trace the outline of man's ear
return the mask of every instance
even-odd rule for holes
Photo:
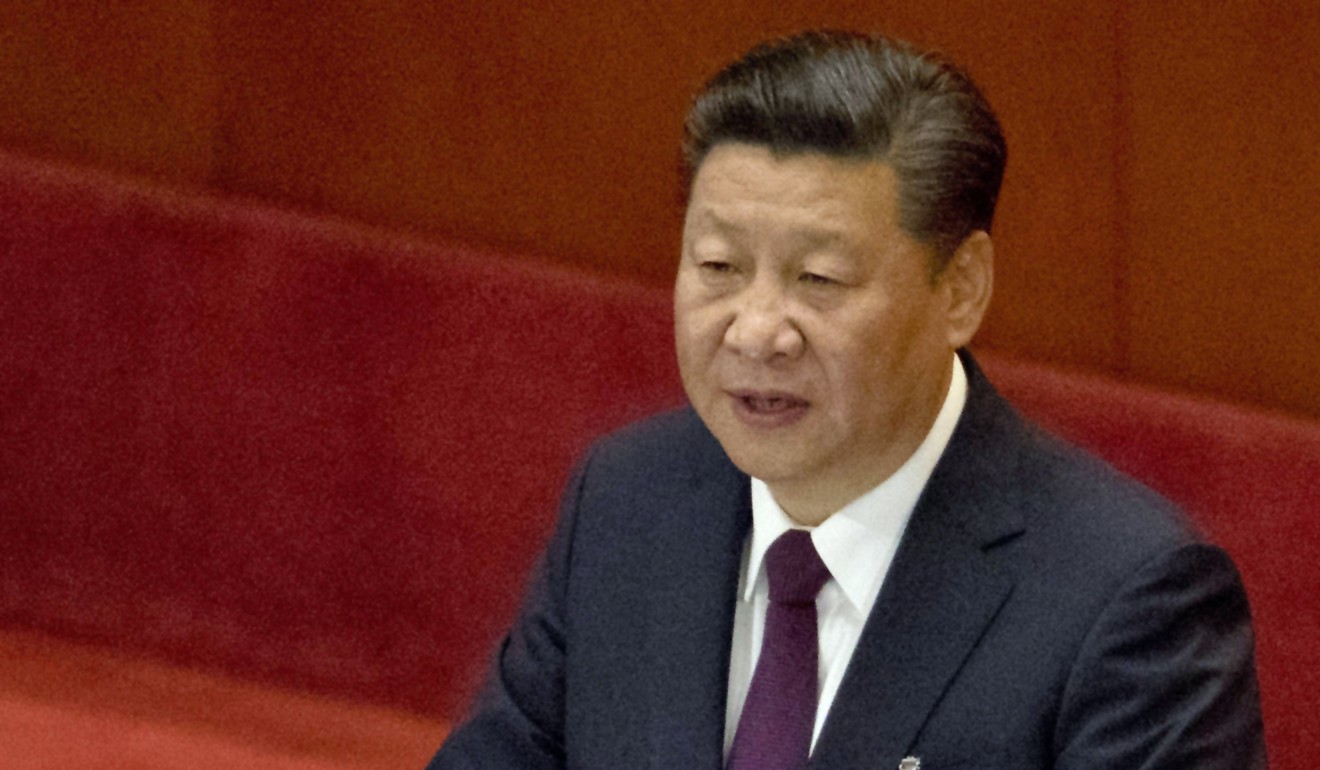
[[[947,302],[947,332],[949,345],[955,349],[965,346],[973,337],[981,323],[989,304],[993,289],[994,247],[988,232],[977,230],[968,236],[959,246],[939,277]]]

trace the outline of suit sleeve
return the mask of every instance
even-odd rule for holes
[[[495,661],[484,688],[466,719],[455,728],[428,766],[428,770],[550,770],[564,767],[564,668],[567,640],[565,612],[569,565],[578,501],[589,461],[589,456],[573,475],[563,499],[558,525],[537,567],[518,617],[500,644]]]
[[[1122,767],[1131,770],[1220,769],[1258,769],[1266,767],[1249,607],[1238,573],[1223,550],[1197,543],[1163,554],[1133,573],[1099,617],[1086,640],[1066,688],[1056,736],[1059,770],[1097,770]]]

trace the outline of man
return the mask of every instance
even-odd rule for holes
[[[433,760],[432,768],[791,768],[1013,768],[1244,768],[1265,764],[1249,615],[1239,577],[1223,552],[1205,543],[1168,502],[1024,422],[993,390],[964,348],[978,328],[991,294],[994,249],[989,233],[1006,153],[997,120],[972,83],[949,62],[891,40],[838,33],[808,33],[757,48],[716,76],[695,101],[686,123],[689,199],[675,293],[677,356],[692,409],[662,416],[601,441],[585,458],[565,496],[560,523],[520,616],[503,644],[486,694]]]

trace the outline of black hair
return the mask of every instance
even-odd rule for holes
[[[765,146],[780,154],[817,152],[836,157],[879,160],[889,165],[897,175],[900,227],[917,241],[934,247],[939,271],[966,237],[976,230],[990,231],[1007,154],[1001,127],[988,103],[968,76],[945,57],[884,36],[832,31],[810,31],[759,45],[715,75],[695,97],[685,123],[683,170],[688,191],[708,152],[721,143],[743,143]]]

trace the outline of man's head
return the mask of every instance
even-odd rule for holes
[[[950,65],[895,43],[849,35],[812,33],[757,49],[716,76],[697,99],[688,119],[689,197],[675,291],[676,340],[680,369],[690,401],[737,466],[766,482],[783,508],[800,522],[817,522],[897,471],[925,437],[947,394],[954,350],[968,342],[980,323],[991,293],[993,249],[988,232],[1005,153],[995,118],[967,79]]]
[[[934,53],[919,51],[900,41],[845,32],[812,31],[761,45],[714,76],[697,96],[687,116],[683,151],[688,187],[713,146],[733,142],[764,146],[780,154],[815,152],[838,158],[871,159],[889,164],[897,176],[901,227],[918,242],[934,246],[937,272],[961,242],[976,229],[989,233],[1006,160],[1006,146],[995,114],[970,79],[950,61]]]

